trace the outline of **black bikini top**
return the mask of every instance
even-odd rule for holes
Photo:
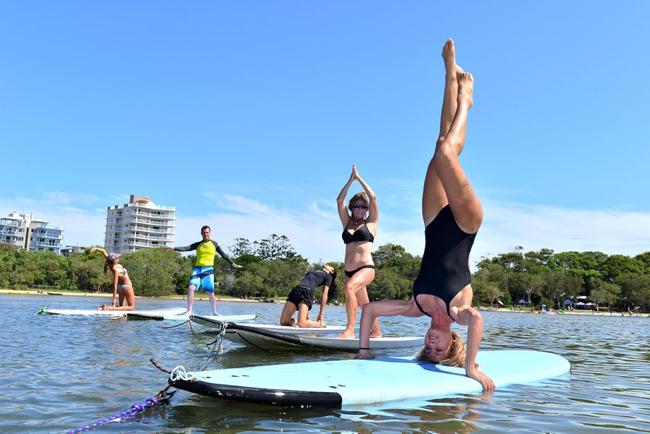
[[[342,237],[343,240],[346,245],[353,242],[374,242],[374,236],[369,230],[366,223],[364,225],[358,228],[352,233],[347,230],[348,226],[343,230]]]

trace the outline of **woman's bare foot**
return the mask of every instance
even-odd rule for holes
[[[377,320],[375,318],[375,320],[370,332],[370,338],[380,338],[382,337],[382,333]]]
[[[458,90],[458,105],[461,106],[465,105],[468,109],[472,107],[473,103],[473,86],[474,82],[472,74],[467,72],[457,72]]]
[[[445,43],[442,50],[442,55],[445,67],[446,76],[445,77],[445,85],[443,105],[441,115],[440,134],[440,138],[445,137],[448,133],[457,110],[458,100],[458,74],[465,71],[456,62],[455,42],[449,38]],[[459,156],[463,149],[464,143],[458,143],[455,151]]]
[[[355,339],[354,330],[349,330],[345,329],[341,334],[336,337],[339,339]]]
[[[465,72],[456,62],[455,45],[454,41],[450,37],[445,43],[442,50],[442,56],[445,64],[446,76],[448,80],[456,80],[457,74],[459,72]]]

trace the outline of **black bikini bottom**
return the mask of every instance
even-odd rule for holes
[[[345,270],[344,272],[347,277],[350,278],[359,271],[366,268],[370,268],[375,269],[375,266],[373,265],[366,265],[359,267],[351,271],[349,271]]]

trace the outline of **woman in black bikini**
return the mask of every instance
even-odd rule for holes
[[[357,307],[370,303],[366,286],[371,283],[375,276],[374,264],[371,253],[373,243],[377,228],[378,209],[376,198],[373,191],[360,176],[355,165],[353,165],[350,177],[337,197],[337,206],[343,229],[342,238],[346,246],[345,255],[345,274],[347,278],[344,292],[346,301],[347,323],[345,330],[337,337],[342,338],[354,338],[354,331]],[[365,190],[352,196],[346,208],[345,198],[351,185],[356,179]],[[381,333],[377,319],[375,320],[371,332],[371,337],[380,337]]]
[[[455,62],[455,49],[453,41],[448,39],[442,51],[446,71],[445,90],[441,116],[440,135],[436,144],[435,153],[428,166],[423,192],[423,214],[426,242],[420,271],[413,288],[413,296],[409,301],[397,300],[368,303],[363,308],[360,330],[360,348],[357,358],[371,358],[373,354],[368,351],[371,326],[378,316],[388,316],[401,315],[414,317],[426,315],[432,319],[424,340],[424,346],[418,357],[422,359],[453,366],[464,366],[468,377],[476,379],[486,391],[494,388],[494,383],[488,376],[478,370],[475,362],[482,334],[482,318],[478,310],[471,307],[473,292],[470,284],[469,253],[483,218],[482,207],[459,162],[458,157],[465,143],[468,112],[472,105],[473,89],[473,76],[463,71]],[[468,326],[467,348],[457,333],[451,331],[452,322]]]

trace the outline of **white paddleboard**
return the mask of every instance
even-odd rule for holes
[[[188,373],[195,378],[186,380],[170,378],[169,383],[179,389],[223,399],[289,406],[311,406],[318,405],[334,407],[364,404],[371,404],[417,398],[429,399],[435,397],[463,394],[481,393],[482,389],[480,383],[466,376],[464,369],[416,361],[411,358],[393,357],[368,360],[339,360],[212,370]],[[565,358],[551,353],[524,350],[479,351],[477,358],[481,370],[491,377],[498,389],[513,384],[532,383],[566,374],[570,371],[570,364]]]
[[[202,318],[207,320],[223,322],[232,322],[237,321],[241,322],[246,321],[251,321],[256,318],[256,314],[228,315],[205,316],[197,315],[187,315],[185,309],[181,309],[182,313],[174,312],[176,313],[154,312],[127,312],[127,318],[132,319],[157,320],[178,321],[187,321],[191,319],[193,321],[198,318]]]
[[[95,310],[97,309],[48,309],[44,308],[39,311],[38,314],[59,315],[70,315],[93,316],[123,317],[130,313],[137,313],[161,315],[172,315],[181,313],[186,310],[182,308],[161,309],[153,310],[127,311]]]
[[[345,326],[329,326],[322,328],[310,328],[304,327],[304,328],[289,326],[284,326],[273,324],[264,324],[252,323],[245,326],[255,329],[276,332],[287,334],[309,334],[318,333],[320,334],[339,333],[344,330]],[[198,323],[205,326],[221,329],[223,326],[224,321],[212,319],[216,317],[195,316],[193,320]]]
[[[338,339],[330,334],[318,336],[318,331],[311,332],[314,334],[287,334],[275,331],[256,328],[254,324],[241,325],[237,324],[228,324],[224,338],[230,341],[255,347],[268,351],[278,351],[314,349],[338,351],[358,352],[359,339]],[[377,349],[413,347],[423,345],[423,338],[419,336],[410,336],[408,337],[384,337],[370,340],[370,348]]]

